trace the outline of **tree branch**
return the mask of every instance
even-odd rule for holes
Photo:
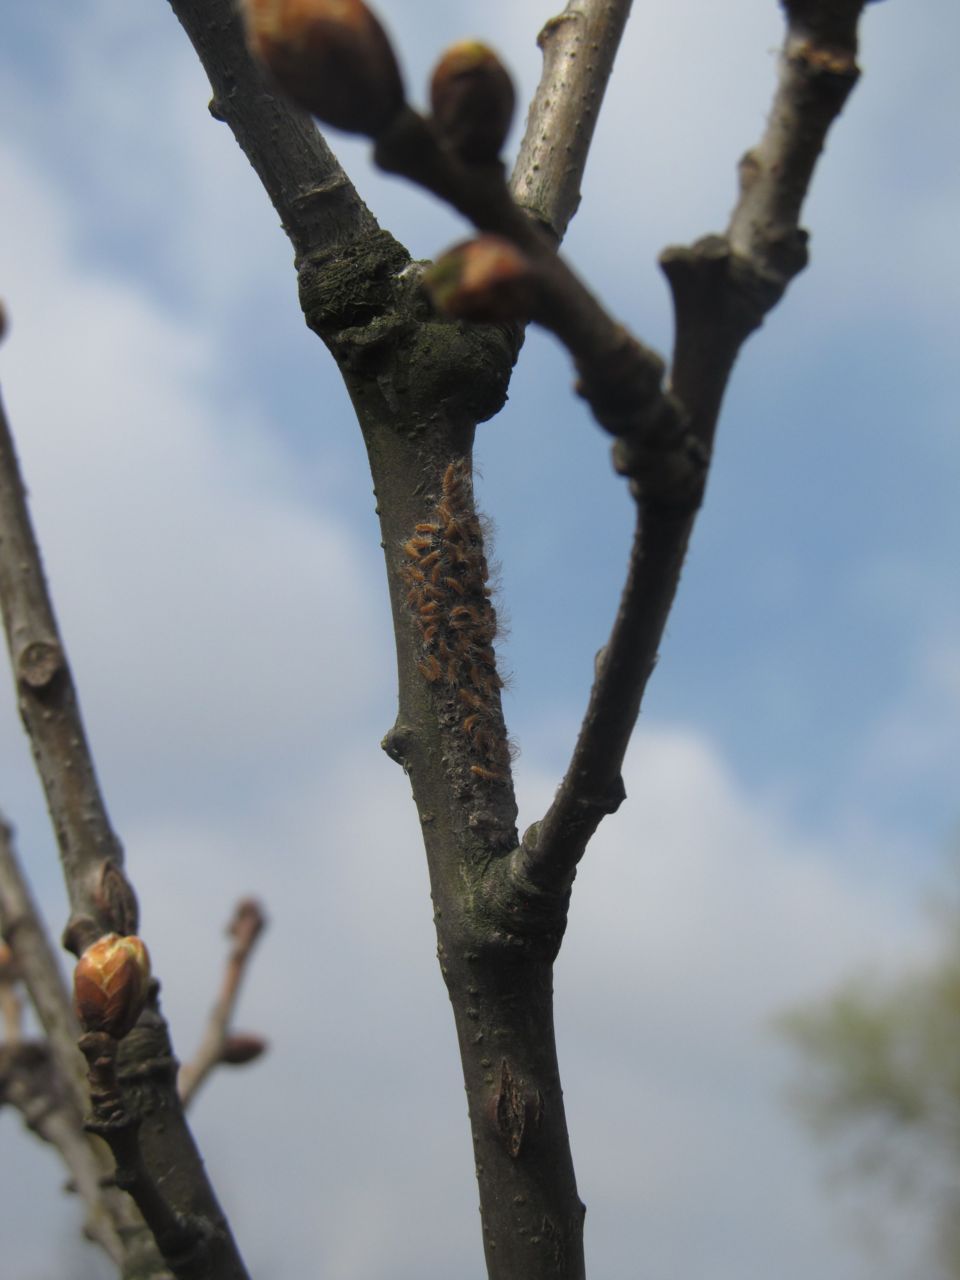
[[[516,203],[560,242],[581,201],[580,186],[606,88],[633,0],[569,0],[564,12],[546,22],[537,40],[544,56],[542,76],[529,109],[525,131],[511,180],[511,187]]]
[[[76,1046],[80,1031],[60,968],[14,850],[11,829],[0,816],[0,931],[9,944],[16,959],[18,969],[47,1038],[54,1062],[77,1112],[81,1117],[88,1101],[83,1060]]]
[[[170,0],[170,5],[187,34],[209,78],[213,94],[209,109],[214,118],[226,122],[257,174],[299,258],[320,254],[334,247],[378,231],[377,224],[309,116],[275,93],[248,52],[237,0]]]
[[[257,941],[266,924],[266,917],[260,904],[252,899],[243,899],[237,905],[227,933],[234,941],[229,954],[220,992],[211,1013],[203,1039],[193,1059],[181,1067],[178,1080],[178,1088],[182,1104],[186,1108],[213,1069],[224,1060],[225,1051],[229,1053],[230,1026],[240,987],[247,965]],[[260,1041],[258,1051],[243,1060],[251,1060],[263,1049]],[[254,1044],[248,1037],[248,1047]]]
[[[138,914],[136,896],[122,869],[122,848],[111,827],[80,714],[75,688],[46,584],[10,430],[0,402],[0,604],[23,718],[31,743],[58,842],[72,914],[64,938],[76,955],[105,933],[135,934]],[[125,1039],[121,1057],[125,1078],[138,1080],[127,1106],[142,1118],[141,1137],[146,1167],[162,1182],[173,1211],[204,1216],[209,1231],[208,1280],[246,1280],[246,1272],[183,1117],[175,1087],[175,1073],[166,1025],[156,1008],[152,1013],[151,1036]]]
[[[138,913],[136,899],[122,874],[123,848],[110,825],[79,710],[75,690],[44,579],[40,556],[29,518],[25,494],[5,413],[0,403],[0,605],[24,724],[27,729],[57,838],[70,902],[69,944],[76,954],[105,932],[135,933]]]
[[[130,1246],[118,1231],[105,1206],[104,1172],[91,1150],[90,1139],[84,1132],[72,1098],[65,1089],[63,1079],[47,1045],[34,1041],[23,1041],[16,1045],[0,1045],[0,1106],[5,1102],[19,1110],[25,1124],[42,1139],[56,1148],[88,1212],[85,1227],[86,1234],[99,1245],[124,1276],[132,1275]],[[136,1274],[150,1280],[169,1280],[166,1271],[145,1270],[141,1268]]]
[[[856,81],[857,23],[865,0],[786,0],[787,28],[781,60],[781,74],[768,125],[760,144],[740,162],[741,193],[724,237],[710,236],[686,248],[668,248],[660,259],[673,293],[676,325],[670,388],[684,408],[690,434],[709,457],[723,395],[739,349],[806,263],[806,234],[799,226],[800,211],[826,135]],[[624,795],[620,769],[679,578],[698,503],[671,511],[658,502],[643,502],[628,578],[610,641],[598,660],[598,674],[569,768],[545,819],[528,831],[512,865],[517,884],[558,893],[568,889],[585,846],[604,815],[614,810]]]
[[[47,1038],[42,1069],[36,1083],[37,1114],[44,1120],[40,1134],[57,1147],[88,1210],[87,1231],[120,1266],[122,1275],[152,1280],[170,1280],[150,1233],[133,1203],[113,1185],[114,1162],[101,1140],[85,1133],[82,1122],[88,1099],[83,1060],[77,1046],[80,1031],[60,969],[15,852],[10,829],[0,817],[0,933],[6,939]]]
[[[529,264],[530,299],[525,309],[518,309],[516,319],[532,319],[554,333],[569,350],[580,376],[577,391],[589,404],[598,424],[617,438],[613,459],[616,470],[630,478],[636,491],[674,504],[700,500],[706,460],[696,441],[689,436],[681,407],[663,386],[664,361],[632,335],[607,312],[556,251],[555,242],[516,205],[507,186],[499,163],[467,164],[445,146],[429,121],[407,106],[376,142],[375,157],[380,168],[400,175],[438,196],[469,219],[480,232],[495,234],[519,248]]]

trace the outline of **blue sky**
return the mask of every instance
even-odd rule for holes
[[[258,1280],[321,1274],[358,1280],[443,1280],[481,1275],[475,1195],[452,1027],[435,965],[426,876],[405,781],[376,746],[394,714],[393,662],[370,483],[357,430],[331,360],[300,319],[289,246],[228,131],[208,117],[204,76],[166,4],[52,0],[6,14],[0,50],[0,291],[12,316],[0,376],[109,803],[125,844],[180,1053],[187,1054],[202,1025],[233,897],[258,892],[274,918],[240,1018],[275,1044],[265,1065],[217,1080],[196,1104],[197,1133]],[[845,1280],[912,1275],[922,1227],[904,1213],[865,1256],[845,1206],[823,1192],[821,1162],[782,1105],[788,1065],[768,1026],[775,1010],[823,991],[852,969],[894,968],[924,954],[927,922],[920,908],[956,839],[960,688],[957,348],[957,11],[951,0],[914,7],[891,0],[867,11],[863,79],[830,141],[807,212],[813,263],[744,352],[725,406],[710,489],[625,775],[630,801],[604,828],[582,870],[557,979],[559,1036],[593,1280],[689,1276]],[[504,647],[523,822],[541,814],[560,775],[624,569],[632,511],[552,339],[530,335],[504,413],[479,431],[480,492],[494,525],[509,634]],[[669,306],[654,260],[661,247],[722,228],[734,193],[735,161],[763,127],[781,27],[774,0],[740,0],[737,8],[680,3],[636,6],[566,247],[577,268],[648,342],[669,346]],[[77,1228],[56,1164],[0,1113],[5,1155],[0,1235],[11,1280],[79,1276]],[[534,35],[554,4],[384,2],[414,97],[446,42],[477,33],[502,50],[527,98],[539,72]],[[52,845],[9,688],[0,685],[1,806],[13,823],[55,933],[64,916]],[[374,174],[363,144],[330,138],[372,209],[417,255],[430,256],[463,234],[457,220],[420,193]]]

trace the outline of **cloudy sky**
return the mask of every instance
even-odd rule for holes
[[[210,999],[233,899],[256,892],[273,917],[239,1019],[274,1045],[265,1064],[216,1079],[196,1103],[194,1126],[256,1280],[480,1280],[482,1266],[468,1133],[450,1015],[435,960],[425,869],[406,781],[376,745],[393,719],[394,671],[377,531],[361,443],[332,362],[301,321],[289,247],[230,133],[206,114],[207,87],[187,41],[162,0],[49,0],[7,8],[0,48],[0,291],[12,318],[0,378],[109,805],[126,848],[179,1053],[190,1054]],[[868,9],[859,85],[829,146],[807,212],[814,263],[745,351],[727,401],[708,499],[625,773],[629,802],[602,829],[581,872],[557,977],[559,1043],[593,1280],[894,1279],[916,1275],[923,1228],[904,1212],[881,1229],[822,1179],[825,1164],[783,1104],[791,1063],[769,1028],[774,1013],[856,971],[898,968],[925,953],[929,926],[922,908],[956,842],[960,708],[958,337],[957,9],[953,0],[895,1]],[[567,251],[612,308],[661,349],[669,344],[669,310],[656,252],[725,225],[738,154],[759,136],[775,73],[781,19],[775,1],[638,3],[601,124]],[[609,468],[607,445],[570,394],[567,361],[550,340],[530,338],[504,413],[479,432],[482,501],[498,529],[510,729],[521,748],[517,777],[523,824],[542,814],[565,762],[625,562],[632,504]],[[80,1243],[59,1166],[0,1113],[0,1242],[9,1280],[97,1280],[109,1274]],[[475,33],[502,50],[527,98],[539,73],[535,34],[558,0],[382,0],[415,96],[445,43]],[[8,684],[0,685],[1,798],[53,930],[65,917],[53,846]],[[432,256],[463,231],[425,196],[373,174],[364,145],[331,138],[372,209],[417,255]]]

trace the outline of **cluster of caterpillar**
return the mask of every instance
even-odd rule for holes
[[[465,459],[451,462],[444,473],[434,519],[416,524],[413,536],[403,544],[404,559],[401,571],[407,589],[407,603],[417,622],[423,651],[417,666],[428,683],[448,689],[456,704],[456,723],[469,744],[472,775],[487,781],[502,781],[511,755],[503,727],[498,692],[503,683],[496,669],[493,643],[496,632],[496,615],[493,605],[480,523],[470,500],[469,473]]]

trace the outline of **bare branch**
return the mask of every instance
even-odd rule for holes
[[[0,1020],[2,1020],[4,1037],[7,1044],[12,1045],[19,1043],[22,1038],[23,1006],[17,990],[20,980],[20,971],[12,951],[5,942],[0,941]],[[2,915],[0,915],[0,937],[2,937]]]
[[[88,1231],[115,1261],[119,1256],[129,1268],[135,1260],[155,1280],[168,1277],[145,1224],[129,1198],[112,1185],[113,1161],[102,1141],[84,1133],[82,1121],[89,1102],[83,1058],[76,1046],[80,1031],[60,968],[16,855],[9,826],[0,817],[0,931],[9,944],[19,972],[48,1039],[45,1048],[50,1077],[56,1081],[55,1097],[52,1083],[42,1089],[51,1099],[44,1135],[57,1146],[88,1209]]]
[[[60,848],[63,871],[72,910],[66,934],[67,945],[77,953],[109,931],[124,935],[136,933],[138,911],[135,894],[122,870],[122,848],[111,828],[82,722],[69,665],[46,584],[10,430],[0,402],[0,604],[19,695],[21,714],[28,732]],[[245,1280],[247,1274],[182,1114],[176,1091],[169,1035],[158,1009],[149,1013],[150,1034],[124,1044],[124,1071],[138,1076],[136,1098],[143,1111],[142,1137],[146,1166],[162,1181],[173,1210],[205,1215],[210,1241],[208,1280]],[[178,1167],[178,1178],[168,1177],[170,1167]],[[145,1055],[139,1065],[135,1060],[137,1051]]]
[[[59,847],[72,913],[69,931],[75,953],[105,932],[133,933],[136,929],[138,905],[122,874],[123,851],[109,821],[80,714],[76,693],[45,581],[40,555],[29,517],[25,493],[6,416],[0,402],[0,606],[19,697],[20,712],[30,738]]]
[[[633,0],[570,0],[563,13],[547,21],[537,40],[545,58],[541,78],[528,114],[526,127],[510,185],[517,204],[549,231],[559,243],[579,205],[581,183],[605,91]]]
[[[670,387],[688,414],[689,431],[709,455],[724,391],[739,349],[806,262],[806,235],[797,224],[801,207],[829,126],[837,116],[856,80],[857,23],[864,0],[786,0],[787,24],[780,79],[766,133],[758,147],[741,162],[741,194],[724,237],[709,236],[689,249],[667,249],[660,259],[673,291],[677,325]],[[625,590],[610,641],[598,660],[598,674],[572,759],[553,804],[542,821],[528,831],[513,863],[518,885],[560,893],[569,888],[586,844],[604,814],[615,810],[624,794],[620,768],[676,588],[697,508],[671,511],[658,503],[644,502]]]
[[[80,1029],[73,1011],[70,995],[14,850],[10,827],[0,817],[0,930],[11,946],[20,973],[49,1042],[53,1058],[79,1114],[83,1113],[87,1103],[84,1063],[76,1045]]]
[[[309,116],[275,94],[248,52],[237,0],[170,0],[171,7],[192,42],[212,86],[211,115],[227,123],[257,174],[277,212],[299,259],[377,231],[377,224]]]
[[[94,1157],[89,1137],[84,1132],[72,1098],[64,1087],[63,1080],[47,1045],[33,1041],[24,1041],[18,1045],[0,1046],[0,1106],[5,1102],[19,1110],[26,1125],[41,1138],[56,1148],[88,1210],[86,1233],[103,1248],[113,1263],[122,1268],[130,1261],[129,1249],[104,1206],[104,1170]],[[166,1273],[149,1271],[150,1280],[162,1280]]]
[[[204,1218],[174,1209],[162,1186],[162,1180],[155,1178],[148,1169],[139,1139],[141,1126],[138,1115],[127,1106],[117,1069],[119,1042],[107,1032],[87,1032],[80,1038],[80,1046],[88,1061],[92,1115],[86,1124],[90,1131],[99,1135],[108,1143],[116,1163],[116,1184],[132,1196],[176,1280],[204,1280],[213,1273],[209,1252],[210,1230]]]
[[[229,1054],[230,1026],[241,983],[254,948],[266,924],[266,916],[260,904],[252,899],[244,899],[238,903],[227,931],[233,942],[228,958],[220,992],[211,1013],[203,1039],[193,1059],[181,1067],[178,1080],[178,1089],[183,1106],[187,1107],[201,1085],[213,1069],[224,1060],[225,1051]]]
[[[686,504],[700,501],[705,458],[688,434],[679,404],[663,387],[664,362],[611,316],[556,252],[554,241],[513,202],[499,163],[467,164],[441,143],[429,121],[407,107],[376,141],[375,156],[379,166],[424,187],[462,213],[482,232],[497,234],[523,250],[531,265],[536,285],[532,309],[517,319],[531,319],[552,331],[569,350],[580,376],[577,390],[588,402],[598,423],[618,439],[613,453],[616,470],[633,480],[635,488],[667,502]]]

